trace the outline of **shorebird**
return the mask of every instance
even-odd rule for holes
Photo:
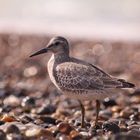
[[[46,47],[36,52],[29,57],[32,57],[41,54],[49,52],[53,53],[47,65],[48,71],[50,78],[53,83],[62,93],[70,98],[76,99],[80,102],[82,118],[81,123],[81,127],[84,127],[85,125],[84,119],[85,115],[85,109],[83,105],[83,100],[95,100],[96,102],[96,113],[95,126],[97,125],[98,121],[98,117],[100,106],[100,101],[107,97],[109,97],[113,96],[114,92],[111,92],[112,89],[125,88],[131,88],[135,87],[135,85],[126,81],[123,79],[119,79],[112,76],[105,72],[100,68],[94,65],[89,63],[82,60],[77,59],[69,55],[69,44],[67,40],[63,37],[58,36],[51,39]]]

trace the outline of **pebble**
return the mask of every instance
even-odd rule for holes
[[[140,116],[139,112],[133,112],[135,113],[129,116],[129,117],[131,121],[135,121],[139,120]]]
[[[135,104],[139,104],[140,102],[140,96],[132,96],[130,99],[131,103]]]
[[[0,125],[1,125],[5,124],[5,122],[0,120]]]
[[[35,121],[33,120],[34,119],[29,116],[24,114],[24,115],[20,117],[21,120],[20,121],[25,124],[31,122]]]
[[[20,130],[19,129],[16,125],[12,124],[8,126],[6,130],[7,135],[9,133],[11,133],[20,134]]]
[[[26,130],[25,135],[26,137],[31,138],[36,138],[42,136],[43,137],[47,137],[48,138],[53,137],[53,134],[48,130],[37,128],[33,128]]]
[[[99,117],[104,120],[109,120],[107,119],[111,118],[112,114],[112,112],[108,110],[101,110],[100,113]]]
[[[24,98],[23,99],[21,103],[21,106],[24,107],[25,110],[29,110],[35,106],[35,99],[31,97],[28,96]]]
[[[119,106],[116,105],[112,107],[111,110],[114,114],[114,112],[119,112],[123,109]]]
[[[139,136],[140,138],[140,130],[133,128],[135,129],[130,129],[132,130],[128,131],[128,134],[136,136]]]
[[[119,127],[116,123],[107,121],[108,122],[104,122],[104,125],[103,123],[102,128],[103,130],[109,132],[107,131],[111,131],[113,133],[119,133],[120,132],[120,128]]]
[[[0,130],[0,140],[6,140],[6,135],[4,131],[2,130]]]
[[[7,140],[27,140],[24,138],[25,137],[20,134],[11,133],[7,135]]]
[[[70,137],[63,134],[64,135],[57,136],[56,139],[59,140],[71,140]]]
[[[127,127],[129,129],[127,130],[136,129],[140,129],[140,124],[133,124],[135,125],[131,125]]]
[[[83,139],[88,139],[90,136],[88,132],[82,131],[79,133],[82,135]]]
[[[0,88],[0,98],[4,98],[6,95],[6,90]]]
[[[82,135],[77,131],[76,130],[72,130],[69,135],[71,136],[69,137],[73,140],[81,140],[82,139]]]
[[[12,122],[17,120],[14,118],[14,117],[7,114],[4,114],[0,120],[0,121],[7,122]]]
[[[11,95],[10,96],[5,98],[3,102],[5,104],[3,105],[8,105],[14,107],[19,106],[20,105],[20,101],[19,98],[15,97],[17,96]]]
[[[121,133],[119,134],[113,135],[108,139],[111,140],[140,140],[140,137],[127,134],[128,133]]]
[[[0,109],[0,113],[6,113],[4,112],[8,113],[12,110],[12,106],[8,105],[6,105],[4,104]]]
[[[137,88],[134,92],[134,93],[130,95],[134,96],[140,96],[140,88]]]
[[[117,105],[116,101],[112,99],[108,98],[105,98],[103,102],[103,105],[106,107],[111,107],[115,105]]]
[[[58,124],[58,126],[57,126],[59,131],[62,133],[67,134],[69,134],[72,129],[72,127],[67,123],[61,122],[63,123]]]
[[[37,114],[39,115],[50,114],[55,113],[56,109],[56,106],[48,104],[46,105],[47,104],[44,105],[40,108],[38,109]]]
[[[48,116],[40,116],[39,119],[45,123],[50,124],[56,125],[54,124],[56,124],[56,119]]]
[[[129,119],[129,116],[134,113],[133,112],[130,108],[126,108],[120,112],[119,116],[123,118]]]

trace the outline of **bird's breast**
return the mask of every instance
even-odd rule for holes
[[[53,54],[48,62],[48,65],[47,66],[48,72],[50,79],[56,87],[60,90],[60,89],[56,81],[55,74],[54,75],[55,64],[55,60]]]

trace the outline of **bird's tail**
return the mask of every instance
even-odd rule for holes
[[[128,82],[123,79],[118,79],[119,83],[120,81],[122,85],[120,86],[117,87],[119,88],[134,88],[136,86],[132,83]]]

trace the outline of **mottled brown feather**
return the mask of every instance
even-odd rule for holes
[[[122,84],[118,79],[112,77],[108,74],[103,71],[99,68],[90,64],[89,64],[84,61],[79,60],[74,58],[70,58],[70,61],[64,62],[61,63],[56,66],[55,71],[55,78],[60,89],[65,90],[103,90],[106,88],[115,88],[119,86],[120,86],[121,88]]]

